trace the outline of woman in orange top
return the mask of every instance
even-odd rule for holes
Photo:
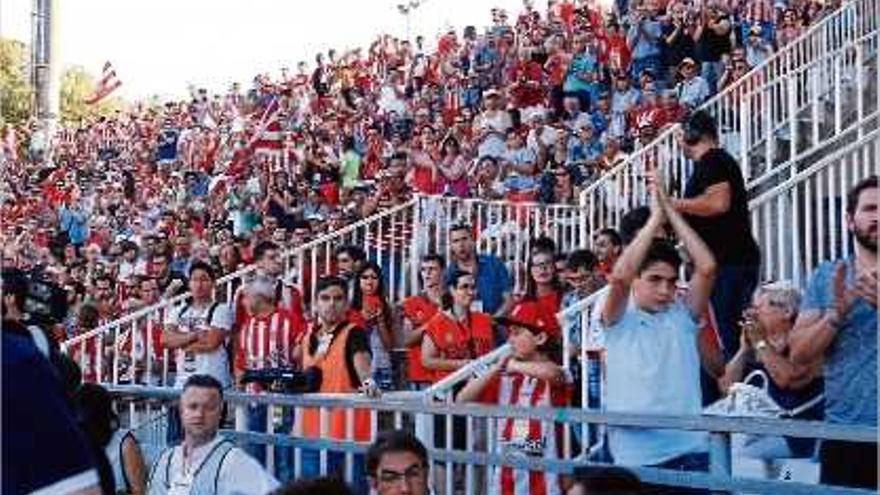
[[[459,270],[452,273],[447,281],[452,303],[444,305],[444,310],[436,314],[425,326],[425,334],[422,343],[422,363],[427,370],[433,372],[434,382],[438,381],[473,360],[487,353],[492,349],[493,336],[491,316],[480,312],[471,312],[470,308],[476,296],[476,283],[473,275],[468,272]]]
[[[321,380],[317,392],[324,394],[351,394],[359,391],[369,396],[377,395],[377,387],[370,377],[371,359],[369,341],[363,330],[346,320],[346,314],[348,309],[347,282],[337,277],[326,277],[319,281],[316,288],[316,306],[317,320],[304,336],[302,369],[315,368],[320,372]],[[339,440],[347,439],[347,412],[345,408],[330,408],[326,432],[321,431],[320,410],[313,408],[305,408],[297,415],[295,430],[306,438],[318,438],[327,437]],[[370,411],[354,409],[353,440],[364,442],[371,440]],[[302,477],[320,476],[320,459],[318,450],[302,450]],[[336,452],[328,452],[328,474],[344,474],[345,454]],[[366,481],[362,454],[354,455],[354,481]]]

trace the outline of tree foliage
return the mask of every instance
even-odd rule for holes
[[[35,92],[28,73],[28,47],[20,41],[0,38],[0,123],[24,124],[34,112]],[[98,116],[106,116],[124,107],[124,101],[119,97],[111,96],[94,105],[87,105],[84,100],[92,93],[95,82],[94,76],[80,66],[73,66],[64,70],[61,76],[60,87],[60,105],[61,121],[65,124],[78,124]]]
[[[24,43],[14,40],[0,38],[0,123],[10,123],[18,126],[28,120],[33,107],[33,93],[28,74],[28,63],[27,48]]]

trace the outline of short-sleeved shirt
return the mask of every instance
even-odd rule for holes
[[[730,206],[727,212],[713,217],[685,216],[690,225],[700,236],[708,246],[720,265],[754,266],[760,263],[760,256],[758,246],[751,232],[746,192],[743,177],[737,163],[727,152],[720,148],[714,148],[705,153],[701,159],[694,163],[693,173],[688,180],[684,198],[694,198],[700,196],[711,186],[725,182],[729,184],[731,193]]]
[[[669,415],[698,415],[703,411],[700,381],[700,361],[697,346],[698,324],[681,298],[660,313],[647,313],[631,303],[618,321],[608,327],[604,335],[607,367],[607,390],[606,405],[608,411]],[[689,453],[706,452],[708,439],[704,433],[639,428],[609,427],[609,441],[612,455],[618,464],[633,466],[655,465]]]
[[[3,460],[2,494],[67,493],[98,485],[98,474],[86,441],[76,426],[71,408],[64,395],[61,384],[50,364],[39,352],[28,333],[14,333],[5,320],[2,335],[2,386],[5,399],[2,408],[2,448]]]
[[[199,306],[188,303],[176,310],[168,312],[164,322],[166,326],[174,325],[177,331],[182,333],[195,332],[212,328],[228,332],[232,329],[233,317],[227,305],[220,303],[211,303]],[[217,379],[225,388],[231,386],[231,380],[226,349],[221,345],[211,352],[205,353],[195,353],[187,352],[182,349],[177,349],[175,358],[176,366],[175,388],[182,388],[187,379],[194,374],[208,374]]]
[[[475,309],[490,315],[494,314],[504,304],[504,296],[512,290],[512,281],[507,269],[498,257],[493,255],[477,254],[478,271],[476,275],[477,297],[483,307]],[[452,262],[447,271],[447,277],[459,270],[457,264]]]
[[[877,425],[877,357],[877,309],[859,297],[845,317],[833,340],[824,353],[825,400],[825,420],[832,423]],[[807,286],[801,306],[801,311],[813,310],[824,311],[831,307],[834,299],[832,290],[835,267],[835,262],[823,262],[814,272]],[[854,284],[855,272],[853,260],[848,258],[846,279],[849,286]]]

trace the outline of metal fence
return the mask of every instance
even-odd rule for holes
[[[736,158],[751,189],[753,180],[799,160],[807,153],[823,147],[826,139],[846,130],[850,125],[863,126],[872,110],[877,111],[876,92],[871,100],[867,100],[878,76],[876,68],[877,31],[880,20],[880,0],[854,0],[845,4],[741,78],[714,96],[700,107],[715,117],[721,143]],[[646,171],[653,167],[660,167],[673,193],[681,194],[692,165],[683,155],[674,134],[682,128],[678,123],[661,132],[655,140],[641,148],[581,192],[580,203],[589,210],[584,237],[591,240],[594,233],[604,227],[617,225],[622,215],[631,208],[645,203],[648,195]],[[849,107],[855,108],[855,116],[843,113]],[[873,72],[866,70],[870,61],[874,66]],[[810,124],[802,130],[801,122]]]
[[[632,468],[644,482],[672,486],[755,493],[816,494],[866,494],[872,491],[807,484],[731,477],[730,435],[734,433],[785,436],[856,442],[876,443],[877,429],[873,427],[836,425],[818,422],[755,418],[730,418],[703,416],[660,416],[614,413],[566,408],[524,408],[423,402],[420,395],[392,396],[377,400],[356,396],[302,396],[230,393],[224,398],[232,408],[254,403],[291,409],[295,417],[308,407],[320,410],[321,430],[326,432],[330,410],[367,410],[372,417],[370,437],[364,441],[354,441],[350,435],[342,440],[323,435],[319,438],[246,432],[239,428],[221,431],[242,445],[257,444],[288,446],[294,450],[294,476],[299,478],[303,452],[318,451],[321,459],[320,473],[327,474],[329,453],[345,454],[346,459],[344,473],[348,482],[357,482],[351,465],[380,429],[406,429],[414,432],[428,448],[433,462],[433,484],[438,493],[452,494],[455,489],[455,470],[463,471],[463,491],[468,494],[487,493],[492,470],[507,467],[524,470],[537,470],[553,475],[569,474],[576,466],[588,464],[581,456],[524,456],[498,450],[498,420],[535,420],[553,426],[565,427],[593,424],[608,427],[629,427],[708,432],[709,438],[710,472],[684,472],[642,467]],[[136,415],[142,404],[169,403],[177,399],[179,392],[171,389],[122,386],[111,386],[110,391],[133,415],[132,425],[136,427]],[[446,447],[438,448],[434,436],[419,426],[433,423],[436,416],[447,423]],[[451,449],[453,416],[466,417],[465,447]],[[462,466],[443,470],[443,465]]]

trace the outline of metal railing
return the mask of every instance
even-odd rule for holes
[[[864,95],[864,78],[859,76],[864,66],[853,62],[876,56],[876,36],[880,15],[880,0],[855,0],[845,4],[810,28],[796,40],[782,48],[748,73],[714,96],[700,107],[715,117],[722,145],[730,151],[741,165],[745,179],[751,179],[753,167],[764,173],[771,172],[777,161],[777,137],[789,137],[789,159],[798,155],[798,118],[812,115],[810,134],[813,148],[820,147],[819,127],[822,117],[826,117],[825,104],[832,103],[833,130],[839,133],[844,127],[845,87],[855,87]],[[580,204],[590,210],[583,226],[583,237],[591,240],[594,233],[604,227],[617,225],[622,215],[631,208],[643,203],[647,193],[645,170],[657,166],[663,170],[674,193],[682,193],[692,164],[683,155],[675,135],[682,127],[679,123],[661,132],[655,140],[635,152],[586,188],[580,195]],[[859,114],[853,120],[860,121],[868,111],[860,100],[856,105]]]
[[[318,452],[321,460],[320,474],[328,474],[327,456],[331,453],[345,454],[344,476],[349,483],[363,482],[354,477],[353,464],[385,422],[385,427],[414,431],[428,448],[434,474],[432,483],[439,493],[453,494],[455,469],[442,469],[446,463],[462,467],[465,494],[488,493],[492,470],[510,467],[518,469],[542,471],[549,476],[571,473],[576,466],[586,464],[585,460],[551,453],[541,456],[529,456],[501,449],[498,441],[499,423],[506,420],[539,421],[552,431],[574,425],[593,424],[611,428],[628,427],[707,432],[710,472],[684,472],[644,467],[631,467],[644,482],[673,486],[762,493],[862,495],[872,491],[800,483],[731,477],[730,435],[736,433],[877,443],[877,428],[795,420],[701,416],[662,416],[603,412],[568,408],[529,408],[433,403],[425,403],[406,396],[400,398],[386,397],[381,401],[346,395],[309,395],[305,396],[229,393],[224,397],[230,406],[239,408],[249,404],[262,404],[272,407],[284,407],[296,417],[306,409],[319,409],[322,429],[328,424],[331,410],[368,410],[372,420],[369,438],[356,441],[351,434],[344,438],[306,438],[296,433],[285,435],[244,431],[239,428],[220,432],[242,444],[287,446],[293,450],[295,479],[301,477],[304,451]],[[130,426],[137,427],[140,411],[149,407],[155,410],[157,401],[166,406],[179,397],[179,391],[161,388],[112,386],[109,391],[129,410]],[[419,435],[416,425],[420,422],[434,423],[434,418],[447,421],[446,447],[438,448],[433,435]],[[467,418],[464,430],[464,447],[453,447],[452,434],[453,424],[452,415]]]
[[[749,202],[752,230],[761,248],[762,256],[762,276],[764,280],[791,280],[800,287],[807,274],[823,260],[843,258],[849,254],[851,239],[847,233],[845,207],[847,192],[855,183],[869,176],[880,173],[880,130],[875,129],[857,140],[835,151],[809,166],[800,170],[793,165],[785,174],[787,178],[772,189],[756,197]]]
[[[390,301],[396,303],[418,292],[418,261],[421,255],[433,251],[450,256],[449,227],[454,222],[468,223],[475,229],[478,252],[497,255],[505,264],[512,275],[515,292],[525,287],[526,264],[533,241],[542,235],[553,239],[561,251],[569,251],[584,245],[579,226],[584,213],[580,206],[554,205],[449,198],[437,196],[419,196],[411,200],[285,252],[282,257],[285,280],[300,291],[308,318],[317,280],[324,275],[335,273],[335,250],[342,245],[359,245],[381,267]],[[174,353],[161,346],[162,325],[165,315],[189,299],[188,293],[139,310],[61,343],[61,348],[78,362],[88,380],[103,383],[135,383],[170,386]],[[215,300],[235,306],[237,289],[257,271],[254,265],[220,279],[215,287]]]
[[[451,246],[449,240],[449,227],[457,223],[466,223],[475,230],[478,252],[495,255],[504,262],[512,276],[515,291],[524,290],[526,262],[534,240],[540,237],[552,239],[560,252],[567,252],[587,245],[579,226],[586,211],[580,206],[453,198],[437,196],[422,196],[419,200],[417,222],[420,238],[418,243],[423,254],[429,250],[444,255],[447,260],[451,259]]]

